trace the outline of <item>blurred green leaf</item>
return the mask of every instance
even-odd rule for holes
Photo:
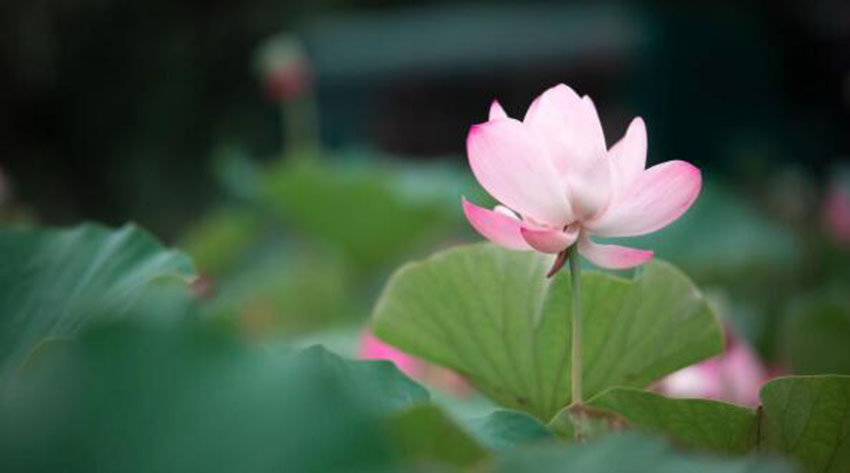
[[[237,263],[257,236],[261,230],[261,219],[256,213],[249,210],[231,208],[218,211],[208,214],[200,221],[191,226],[183,237],[181,246],[190,255],[202,274],[212,276],[218,276]]]
[[[798,302],[792,309],[786,326],[784,335],[787,348],[787,358],[795,373],[808,374],[850,374],[850,350],[847,345],[850,341],[850,299],[846,292],[830,292],[807,298]]]
[[[466,423],[479,440],[486,446],[497,451],[506,450],[520,445],[536,443],[555,439],[551,432],[535,418],[524,412],[511,410],[496,410],[485,416],[469,419]]]
[[[487,451],[441,410],[432,404],[420,404],[395,414],[389,419],[389,437],[395,440],[396,445],[408,463],[416,464],[424,466],[438,464],[460,467],[470,467],[487,457]]]
[[[455,206],[447,206],[445,196],[419,192],[414,189],[408,192],[395,181],[400,177],[375,164],[359,166],[322,164],[319,160],[300,160],[284,163],[272,170],[267,179],[266,201],[297,232],[340,250],[360,268],[371,270],[396,260],[406,253],[446,233],[451,223],[460,217],[459,194]]]
[[[790,473],[794,471],[793,467],[778,460],[761,457],[752,457],[737,459],[725,459],[684,453],[657,439],[632,433],[621,433],[612,435],[595,442],[565,446],[554,444],[548,446],[516,450],[496,460],[492,471],[508,473],[518,472],[529,473],[575,472],[586,473],[724,473]]]
[[[92,319],[101,316],[118,317],[131,316],[140,305],[168,304],[166,294],[187,298],[186,283],[194,271],[191,261],[182,253],[166,249],[149,234],[133,225],[114,230],[95,225],[83,225],[69,230],[0,230],[0,361],[0,377],[5,377],[22,361],[32,346],[47,337],[61,337],[73,334]]]
[[[800,262],[801,254],[793,233],[773,222],[746,199],[724,186],[707,182],[703,188],[699,198],[683,217],[661,231],[644,236],[624,240],[628,245],[653,249],[658,257],[671,261],[699,281],[727,278],[746,271],[787,269]]]
[[[825,376],[795,376],[779,378],[767,383],[760,392],[762,408],[761,445],[763,449],[785,452],[801,462],[810,473],[836,473],[850,471],[850,376]]]
[[[677,399],[667,398],[658,394],[631,388],[612,388],[601,393],[588,403],[593,406],[613,412],[624,418],[630,425],[652,432],[664,433],[674,438],[678,443],[690,447],[726,453],[745,453],[755,446],[758,434],[756,414],[754,410],[721,402],[699,399]]]
[[[569,274],[563,271],[551,280],[545,278],[551,259],[531,252],[514,252],[484,243],[442,251],[426,260],[405,265],[392,276],[374,310],[372,323],[377,336],[405,351],[453,369],[467,377],[486,394],[504,406],[528,412],[546,422],[569,403],[571,292]],[[582,276],[584,382],[585,396],[592,396],[612,386],[643,387],[666,374],[721,352],[723,341],[719,325],[698,290],[682,273],[667,263],[656,261],[646,266],[638,279],[630,280],[598,272],[586,272]]]
[[[338,323],[363,319],[368,311],[367,306],[357,298],[351,271],[342,259],[337,256],[295,247],[275,247],[257,250],[253,258],[248,258],[222,278],[213,281],[213,295],[207,303],[207,311],[214,316],[235,322],[240,330],[251,338],[263,340],[278,337],[290,338]]]
[[[76,341],[64,342],[44,353],[23,373],[6,396],[0,410],[0,464],[10,471],[99,471],[128,472],[171,471],[225,472],[244,471],[288,471],[311,472],[369,470],[399,456],[383,436],[383,415],[427,400],[427,391],[398,372],[389,362],[348,362],[318,347],[278,356],[244,346],[229,335],[193,325],[170,330],[121,324],[87,330]]]

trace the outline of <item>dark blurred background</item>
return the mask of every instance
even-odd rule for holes
[[[367,148],[419,160],[448,160],[464,166],[464,138],[470,124],[484,120],[489,100],[498,97],[511,115],[521,116],[532,99],[550,85],[563,81],[596,99],[610,144],[620,137],[632,115],[644,115],[649,126],[651,163],[681,157],[702,166],[708,176],[755,186],[788,167],[817,182],[850,154],[850,4],[840,0],[795,1],[598,3],[566,2],[479,3],[348,0],[297,1],[255,0],[249,2],[174,0],[4,0],[0,6],[0,166],[18,201],[26,203],[42,223],[67,224],[86,218],[116,224],[132,219],[170,239],[215,200],[219,185],[209,164],[220,148],[236,147],[260,162],[280,154],[282,115],[254,65],[257,48],[272,35],[285,31],[302,42],[314,81],[321,143],[329,150]]]

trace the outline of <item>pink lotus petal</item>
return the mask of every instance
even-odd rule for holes
[[[636,117],[631,123],[622,139],[612,146],[608,153],[614,169],[615,187],[615,195],[623,195],[629,191],[645,169],[647,149],[647,135],[644,122],[640,117]]]
[[[491,104],[489,112],[489,120],[499,119],[504,118],[509,118],[504,110],[495,99]]]
[[[524,122],[539,135],[549,152],[559,174],[566,185],[574,213],[581,219],[591,218],[607,206],[611,192],[611,177],[604,136],[595,106],[589,96],[580,97],[568,86],[561,84],[546,91],[532,104],[527,113]]]
[[[463,199],[462,203],[464,214],[472,226],[477,231],[484,237],[497,244],[512,250],[530,250],[531,248],[526,242],[521,233],[521,222],[515,217],[507,215],[504,210],[497,209],[492,211],[472,204]]]
[[[759,405],[758,392],[770,376],[752,348],[748,345],[736,340],[729,331],[727,350],[722,354],[700,363],[680,370],[664,378],[659,384],[658,389],[665,394],[676,397],[691,397],[705,398],[753,406]]]
[[[612,162],[607,159],[599,159],[591,167],[572,173],[566,180],[571,206],[576,217],[581,220],[588,220],[599,214],[607,208],[613,194],[613,182]]]
[[[417,377],[424,373],[425,368],[425,364],[421,361],[385,343],[376,337],[369,331],[364,331],[361,335],[360,343],[358,353],[358,357],[362,359],[388,360],[393,362],[399,370],[412,377]]]
[[[572,213],[564,191],[564,186],[557,174],[545,148],[521,122],[508,118],[492,121],[472,127],[467,139],[467,148],[470,165],[475,177],[488,193],[505,205],[526,217],[532,217],[535,221],[556,227],[565,225],[572,220]]]
[[[596,243],[584,234],[579,241],[579,253],[597,266],[610,269],[626,269],[640,265],[650,260],[654,256],[652,251],[631,248],[616,245],[600,244]]]
[[[587,167],[583,162],[604,158],[606,150],[604,134],[595,107],[589,97],[580,98],[571,88],[562,83],[547,90],[536,99],[529,108],[523,121],[545,141],[552,154],[559,172],[568,173],[578,163],[580,168]]]
[[[521,230],[521,234],[525,241],[534,249],[540,252],[547,253],[559,253],[573,244],[579,235],[577,231],[566,232],[561,230],[535,229],[524,227]]]
[[[666,226],[678,218],[690,207],[697,197],[701,188],[701,174],[698,168],[684,161],[670,161],[656,165],[641,173],[631,190],[617,199],[601,216],[585,224],[590,231],[601,236],[634,236],[650,233]]]

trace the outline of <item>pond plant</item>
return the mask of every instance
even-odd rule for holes
[[[473,227],[491,242],[456,245],[399,267],[378,294],[367,325],[353,331],[363,357],[395,360],[350,360],[322,346],[307,347],[251,336],[211,312],[209,294],[216,285],[200,279],[193,259],[132,224],[116,229],[90,224],[64,229],[26,227],[0,229],[0,471],[230,472],[237,471],[300,472],[373,471],[502,472],[850,472],[850,376],[826,373],[775,378],[726,403],[718,392],[688,391],[714,399],[667,397],[657,383],[690,366],[722,377],[746,364],[752,382],[761,383],[764,372],[747,350],[743,358],[725,351],[724,329],[708,299],[683,271],[653,255],[653,249],[637,249],[600,239],[630,237],[660,230],[686,213],[703,188],[700,170],[685,161],[668,161],[647,168],[647,134],[643,119],[635,118],[620,141],[608,148],[593,101],[560,84],[535,99],[522,121],[511,119],[495,101],[488,122],[472,127],[466,145],[473,176],[500,205],[491,210],[462,199],[462,210]],[[487,412],[467,411],[405,375],[426,381],[437,377],[467,401],[478,395]],[[321,222],[339,222],[330,205],[319,217],[299,211],[312,235],[322,234]],[[325,182],[317,166],[297,182]],[[337,202],[351,201],[343,188],[327,183]],[[241,232],[226,232],[225,242],[245,241]],[[366,228],[351,247],[371,242]],[[348,241],[342,228],[326,241]],[[369,245],[362,261],[378,261]],[[377,262],[357,276],[380,272]],[[356,211],[346,211],[345,221],[357,222]],[[600,269],[582,270],[583,258]],[[304,270],[286,276],[300,282]]]

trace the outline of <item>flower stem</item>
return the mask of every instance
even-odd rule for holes
[[[581,348],[581,322],[580,299],[580,281],[581,277],[577,245],[573,245],[569,250],[568,256],[572,289],[572,332],[571,355],[571,405],[581,405],[583,400],[582,397],[582,371]]]

